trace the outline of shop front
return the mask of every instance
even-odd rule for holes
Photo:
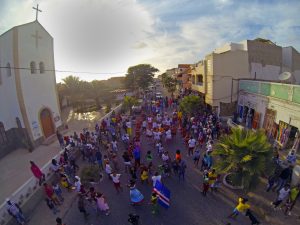
[[[262,122],[262,118],[264,117],[266,105],[267,105],[267,100],[263,97],[255,95],[244,93],[242,93],[239,97],[237,109],[238,111],[238,117],[237,119],[239,123],[250,129],[254,129],[255,130],[261,127]]]

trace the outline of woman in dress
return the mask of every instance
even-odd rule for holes
[[[101,212],[105,212],[105,214],[107,217],[110,213],[109,207],[107,202],[106,199],[102,193],[97,193],[96,196],[97,207],[100,211]]]
[[[128,185],[130,189],[130,196],[131,204],[134,205],[138,205],[143,202],[144,198],[143,194],[137,189],[135,185],[135,181],[131,180],[130,179],[130,184]]]

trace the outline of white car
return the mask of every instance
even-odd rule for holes
[[[157,92],[156,95],[156,99],[160,99],[163,98],[162,94],[159,92]]]

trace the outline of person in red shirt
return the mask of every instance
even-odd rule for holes
[[[47,197],[48,197],[56,204],[54,205],[59,205],[61,204],[56,195],[54,192],[54,191],[51,185],[49,185],[46,183],[44,183],[44,189]]]
[[[181,159],[181,154],[180,150],[177,150],[176,153],[175,158],[178,163]]]
[[[37,165],[32,161],[30,161],[31,166],[30,168],[33,174],[39,181],[39,185],[41,186],[42,182],[45,181],[45,176]]]

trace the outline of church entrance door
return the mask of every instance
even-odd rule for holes
[[[43,131],[45,138],[47,138],[53,134],[55,133],[54,126],[51,115],[51,111],[50,113],[49,109],[43,109],[40,114],[40,117]]]

